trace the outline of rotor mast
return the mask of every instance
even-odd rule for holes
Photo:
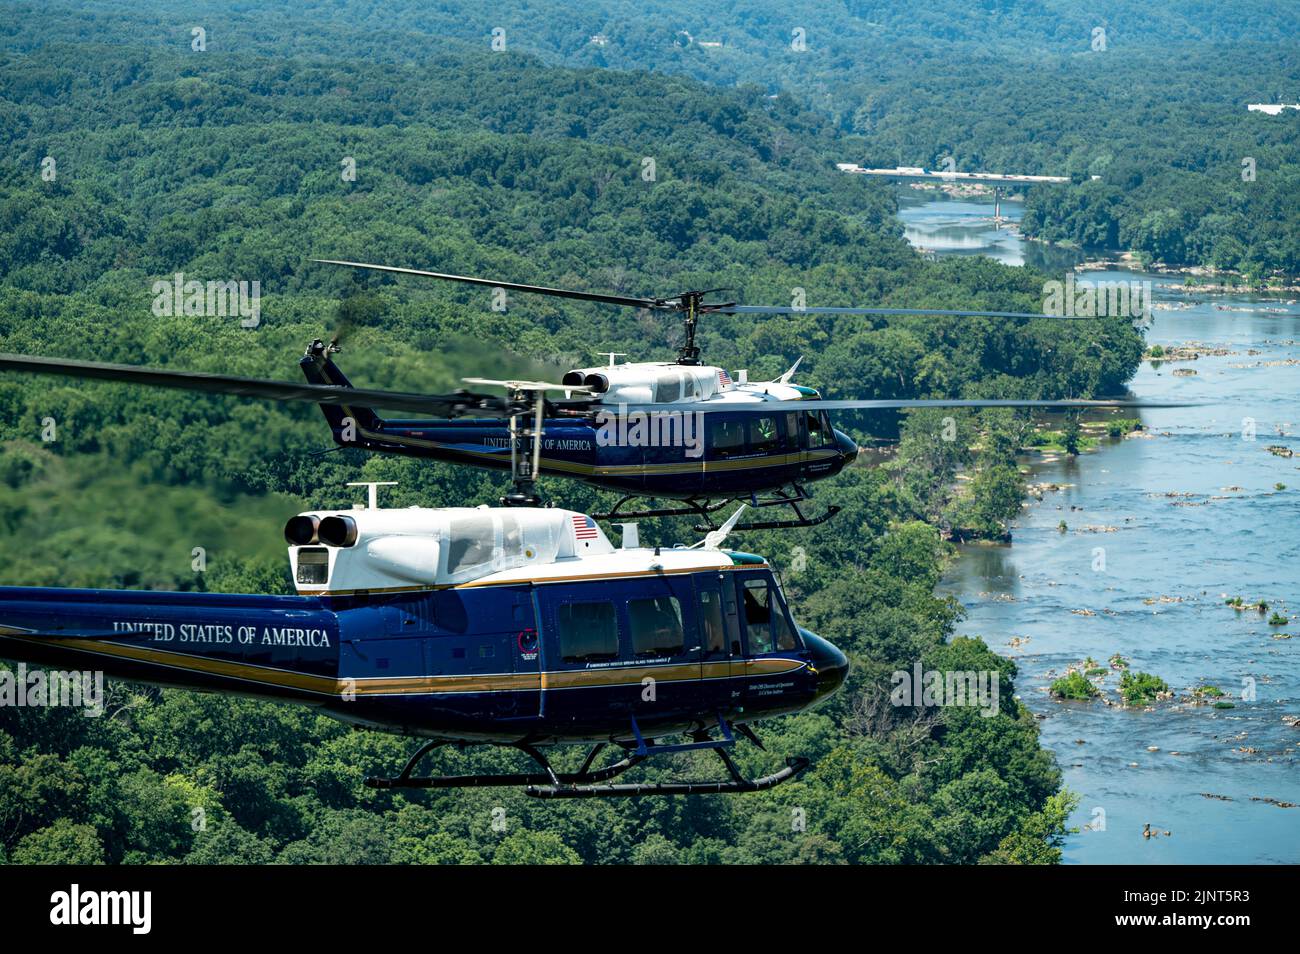
[[[501,500],[502,506],[541,507],[543,502],[536,485],[540,469],[546,403],[545,392],[555,390],[588,394],[588,390],[582,387],[544,382],[466,378],[466,383],[503,387],[507,393],[508,416],[511,453],[511,475],[513,487]]]
[[[510,402],[514,405],[532,404],[532,414],[526,408],[508,418],[511,443],[511,469],[513,486],[510,492],[502,498],[501,503],[506,506],[536,507],[541,505],[542,501],[536,487],[536,480],[540,470],[541,447],[545,401],[541,393],[512,387],[509,391]]]
[[[685,344],[679,349],[679,355],[676,363],[682,365],[697,366],[701,364],[699,347],[695,343],[699,309],[704,293],[700,292],[686,292],[681,297],[681,307],[684,314],[684,322],[686,334]]]

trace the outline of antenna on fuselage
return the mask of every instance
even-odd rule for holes
[[[627,353],[613,352],[599,352],[595,352],[595,354],[608,357],[608,368],[613,368],[617,366],[615,359],[617,357],[625,357],[629,355]]]
[[[707,533],[703,540],[691,546],[690,549],[699,548],[707,550],[718,550],[736,524],[747,504],[742,503],[734,513],[718,528]]]
[[[394,481],[365,481],[361,482],[349,482],[345,486],[354,487],[368,487],[368,504],[367,509],[371,510],[375,510],[379,509],[378,502],[378,488],[382,486],[396,486],[398,482]]]
[[[788,370],[781,375],[772,383],[789,384],[793,378],[803,359],[802,354]]]

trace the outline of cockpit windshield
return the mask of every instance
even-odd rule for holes
[[[798,649],[801,643],[774,580],[770,579],[754,578],[745,581],[743,585],[743,611],[749,639],[749,653],[754,655]]]

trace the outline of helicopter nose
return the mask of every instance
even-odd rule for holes
[[[801,633],[812,658],[811,667],[816,673],[817,679],[814,695],[815,701],[820,701],[835,692],[843,683],[847,675],[850,663],[846,655],[829,641],[809,631],[801,629]]]
[[[837,448],[842,462],[841,466],[846,467],[852,464],[860,452],[860,448],[853,439],[843,432],[835,429],[834,434]]]

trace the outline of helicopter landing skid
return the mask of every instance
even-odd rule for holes
[[[530,744],[518,743],[512,746],[527,754],[544,770],[540,773],[519,773],[488,775],[416,776],[411,773],[427,753],[448,744],[465,745],[447,740],[432,740],[416,751],[399,775],[391,778],[369,777],[364,781],[367,786],[375,789],[492,787],[523,786],[526,795],[542,798],[634,797],[648,795],[718,794],[763,791],[799,775],[811,765],[811,761],[803,756],[786,758],[786,767],[775,773],[756,779],[745,779],[725,749],[736,744],[730,725],[719,717],[722,739],[711,739],[708,730],[699,730],[691,734],[692,742],[674,745],[656,745],[653,740],[644,739],[633,716],[632,729],[636,743],[621,743],[630,753],[622,759],[594,771],[591,767],[596,757],[609,743],[597,743],[588,753],[579,771],[574,773],[557,772],[543,753]],[[654,755],[701,749],[712,749],[724,764],[730,777],[726,780],[700,780],[664,783],[600,784],[618,776]],[[735,730],[762,748],[761,742],[748,726],[737,725]]]
[[[620,499],[608,513],[593,515],[593,519],[605,521],[620,519],[645,519],[657,517],[692,516],[708,519],[708,515],[721,509],[731,502],[730,498],[714,503],[692,499],[686,499],[684,507],[637,510],[621,512],[620,508],[629,501],[639,499],[637,495],[628,495]]]
[[[762,521],[756,521],[738,524],[732,528],[732,532],[816,527],[829,520],[841,510],[840,506],[830,505],[819,515],[808,517],[798,505],[812,499],[810,494],[800,485],[792,483],[790,492],[780,490],[770,497],[760,498],[754,493],[747,502],[752,508],[759,508],[777,506],[789,506],[797,519]],[[708,532],[716,528],[706,523],[697,525],[693,528],[698,532]]]
[[[731,725],[719,715],[718,724],[722,738],[712,739],[707,728],[691,733],[692,742],[672,745],[656,745],[643,737],[636,719],[632,717],[632,730],[637,744],[632,757],[648,758],[652,754],[710,749],[717,755],[727,769],[730,779],[721,781],[705,780],[659,783],[597,785],[575,784],[530,785],[525,788],[526,795],[541,798],[636,797],[648,795],[724,794],[763,791],[799,775],[811,765],[811,761],[803,757],[789,757],[785,768],[773,774],[756,779],[748,779],[743,776],[726,750],[736,742]],[[735,729],[761,749],[765,748],[750,727],[738,723]]]
[[[756,779],[745,778],[728,754],[721,748],[713,749],[725,765],[731,780],[706,781],[702,780],[662,783],[591,785],[527,786],[524,792],[531,797],[547,798],[636,797],[650,795],[677,795],[728,794],[763,791],[796,777],[807,769],[811,763],[806,757],[787,757],[786,767],[775,773]]]
[[[364,783],[369,787],[379,789],[410,788],[456,788],[549,785],[556,786],[585,784],[604,781],[619,775],[643,761],[645,757],[634,753],[619,761],[592,772],[590,767],[595,758],[605,747],[605,743],[596,744],[589,752],[579,773],[558,773],[552,767],[548,759],[533,746],[522,743],[511,746],[527,754],[543,768],[544,773],[525,773],[446,776],[415,776],[410,774],[422,758],[432,750],[451,743],[465,748],[463,743],[452,743],[446,740],[434,740],[421,747],[411,758],[401,773],[395,777],[367,777]]]
[[[826,522],[840,511],[840,507],[832,505],[819,515],[809,517],[800,509],[799,504],[811,500],[811,496],[801,485],[793,484],[789,492],[782,490],[769,497],[763,498],[753,495],[746,501],[751,507],[789,506],[796,515],[796,519],[749,522],[735,525],[731,531],[807,528]],[[688,498],[683,507],[624,511],[620,509],[627,502],[637,499],[636,495],[623,496],[608,513],[592,515],[597,520],[608,521],[680,516],[699,516],[705,521],[694,526],[694,530],[702,533],[719,529],[709,516],[733,503],[740,502],[740,498],[727,498],[717,502]]]

